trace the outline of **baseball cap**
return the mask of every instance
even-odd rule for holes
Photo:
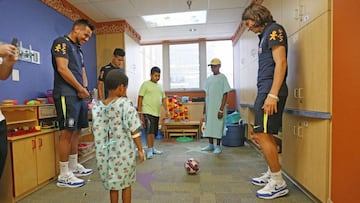
[[[210,65],[209,63],[208,66],[215,65],[221,65],[221,63],[220,59],[216,58],[214,58],[210,61]]]

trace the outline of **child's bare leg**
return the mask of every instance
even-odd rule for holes
[[[119,191],[117,190],[110,190],[110,202],[113,203],[118,203],[118,199]]]
[[[122,199],[123,203],[131,203],[131,186],[128,187],[122,190]]]

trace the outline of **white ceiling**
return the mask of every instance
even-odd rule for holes
[[[230,39],[235,33],[240,23],[243,10],[250,2],[250,0],[192,0],[191,8],[188,7],[187,0],[66,0],[71,4],[97,22],[105,22],[121,20],[125,20],[140,34],[142,43],[156,42],[166,40],[190,40],[202,38],[210,39]],[[165,27],[152,28],[147,27],[141,16],[146,15],[171,13],[175,12],[196,11],[199,10],[207,10],[207,23],[203,24]],[[194,32],[189,32],[193,28],[197,30]]]

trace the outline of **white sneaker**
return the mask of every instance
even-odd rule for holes
[[[73,173],[69,172],[68,174],[64,175],[60,175],[58,176],[57,185],[59,187],[66,187],[75,188],[80,187],[84,185],[85,185],[85,181],[76,177],[75,177]]]
[[[262,176],[254,178],[251,179],[251,183],[255,185],[261,186],[265,186],[268,182],[270,178],[270,172],[268,171],[264,173],[262,173]]]
[[[285,181],[283,180],[281,184],[275,183],[277,182],[269,178],[267,185],[263,188],[257,191],[256,194],[257,197],[265,199],[272,199],[286,195],[289,191],[287,188],[287,185]]]
[[[75,176],[78,177],[85,176],[89,175],[93,173],[93,170],[91,169],[86,169],[85,167],[78,163],[76,169],[72,171]]]

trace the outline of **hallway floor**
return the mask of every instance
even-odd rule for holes
[[[266,170],[267,166],[261,154],[250,146],[246,144],[241,147],[223,147],[223,152],[219,155],[215,155],[210,152],[201,152],[200,148],[207,145],[207,139],[183,143],[178,142],[174,139],[169,140],[156,140],[155,146],[165,152],[163,155],[156,155],[152,160],[148,160],[137,166],[137,180],[132,187],[132,203],[182,203],[186,202],[191,203],[260,203],[264,202],[289,203],[309,203],[313,201],[307,197],[304,193],[288,180],[286,179],[290,193],[283,197],[272,200],[266,200],[260,199],[255,196],[256,191],[261,188],[250,183],[250,178],[257,176]],[[21,200],[19,203],[109,203],[109,192],[105,191],[100,180],[96,167],[95,158],[83,164],[87,167],[95,169],[94,174],[86,177],[87,183],[85,186],[74,189],[57,187],[55,181]],[[186,175],[183,164],[189,158],[194,158],[200,161],[200,171],[195,175]]]

